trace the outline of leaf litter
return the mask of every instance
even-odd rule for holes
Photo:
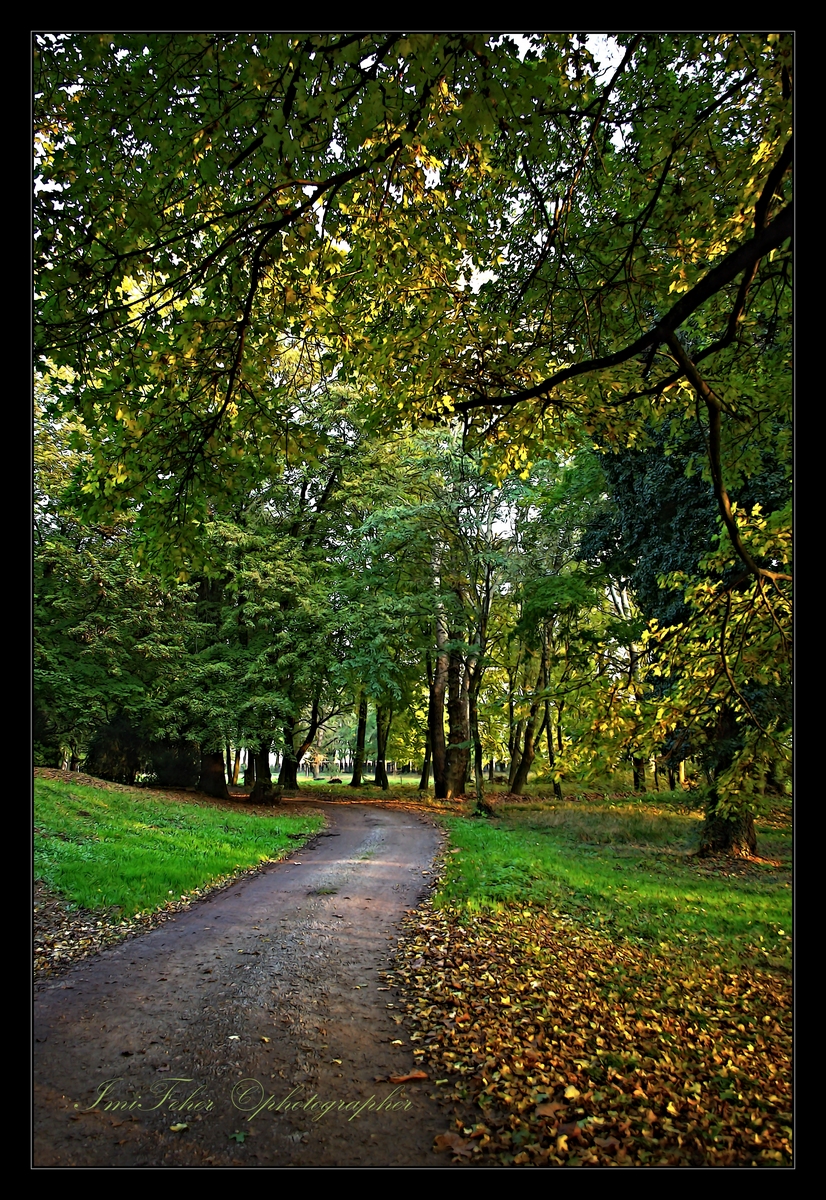
[[[457,907],[435,908],[431,899],[407,919],[392,979],[401,995],[416,1064],[445,1087],[440,1096],[467,1114],[469,1102],[479,1113],[475,1122],[459,1116],[453,1129],[436,1139],[434,1149],[480,1165],[787,1166],[792,1163],[791,1066],[791,989],[788,975],[687,960],[586,929],[566,915],[533,907],[473,914]]]

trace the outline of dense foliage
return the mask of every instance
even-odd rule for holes
[[[409,758],[425,756],[440,795],[459,795],[471,778],[481,804],[484,762],[508,761],[510,787],[523,788],[544,739],[550,777],[630,759],[638,783],[652,754],[671,770],[687,749],[700,756],[709,788],[709,844],[748,847],[755,794],[781,779],[789,746],[792,40],[788,35],[179,34],[38,34],[35,39],[37,440],[64,439],[39,490],[37,699],[43,746],[85,754],[105,723],[124,720],[150,742],[250,747],[266,775],[271,746],[281,753],[282,784],[366,696],[375,711],[378,764],[403,726]]]

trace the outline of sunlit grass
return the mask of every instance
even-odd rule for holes
[[[657,945],[682,948],[693,954],[712,954],[781,966],[789,963],[791,927],[791,891],[787,870],[770,865],[751,865],[744,871],[723,862],[710,866],[688,854],[695,844],[701,814],[659,808],[652,797],[650,807],[642,802],[587,807],[564,802],[507,811],[500,821],[449,817],[446,821],[455,853],[450,855],[438,899],[477,909],[535,903],[576,917],[582,924]],[[783,861],[790,857],[791,830],[758,827],[762,852]]]
[[[293,835],[309,836],[325,824],[321,815],[264,812],[256,815],[198,804],[187,804],[133,793],[39,779],[35,781],[35,876],[76,905],[90,909],[115,909],[125,917],[152,910],[230,876],[233,872],[287,856],[301,840]]]

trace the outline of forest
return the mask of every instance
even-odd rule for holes
[[[791,792],[793,40],[789,34],[73,34],[35,36],[34,762],[123,782],[196,787],[222,799],[243,774],[254,801],[313,772],[389,787],[388,764],[407,765],[439,799],[529,793],[539,779],[549,795],[625,769],[635,790],[692,788],[706,805],[701,851],[755,854],[754,819],[766,797]]]

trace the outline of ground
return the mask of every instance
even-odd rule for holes
[[[454,1162],[493,1165],[763,1166],[791,1164],[791,999],[788,972],[701,958],[656,940],[618,937],[587,904],[563,913],[552,904],[506,906],[502,911],[433,906],[429,897],[436,870],[462,861],[445,853],[431,805],[377,795],[373,802],[309,789],[285,802],[294,811],[305,804],[326,815],[327,828],[286,862],[253,870],[196,902],[182,901],[147,919],[117,926],[92,913],[76,913],[41,889],[36,899],[35,1165],[451,1166]],[[711,874],[760,880],[768,861],[692,860],[698,878]],[[73,774],[73,781],[110,786]]]
[[[415,812],[345,802],[321,804],[329,822],[324,832],[286,862],[269,866],[167,918],[158,926],[42,979],[34,1001],[34,1163],[38,1166],[352,1165],[445,1166],[450,1160],[433,1152],[434,1139],[450,1129],[454,1111],[441,1108],[431,1080],[403,1079],[416,1070],[397,997],[386,976],[402,917],[427,894],[441,837],[433,822]],[[44,945],[56,936],[59,905],[47,898],[40,914],[51,922],[40,935]]]

